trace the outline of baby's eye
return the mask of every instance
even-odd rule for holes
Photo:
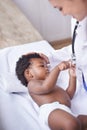
[[[59,7],[59,11],[62,11],[64,9],[61,7]]]
[[[45,65],[40,65],[40,67],[45,67]]]

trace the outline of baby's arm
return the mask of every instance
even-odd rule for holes
[[[56,85],[56,82],[59,75],[60,71],[62,71],[69,68],[70,64],[69,66],[69,62],[65,61],[62,62],[55,67],[49,74],[46,78],[45,80],[35,80],[35,79],[30,81],[28,87],[30,92],[34,93],[35,94],[44,94],[48,93],[52,91]]]
[[[69,83],[68,87],[66,91],[69,95],[71,99],[72,99],[76,90],[76,70],[75,66],[71,66],[70,70],[69,68],[69,73],[70,77],[69,78]]]

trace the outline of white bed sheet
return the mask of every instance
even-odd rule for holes
[[[54,50],[47,41],[42,41],[38,42],[35,42],[27,44],[11,47],[10,47],[3,49],[0,50],[0,62],[1,60],[0,69],[0,130],[38,130],[44,129],[43,130],[49,129],[48,126],[42,126],[38,119],[38,106],[34,103],[32,99],[29,95],[27,89],[20,83],[16,77],[15,72],[15,66],[16,62],[21,55],[24,54],[34,51],[37,52],[42,52],[49,56],[50,53],[54,51]]]
[[[27,89],[25,90],[24,91],[24,86],[21,85],[21,84],[22,83],[18,83],[17,79],[14,78],[15,74],[15,63],[20,56],[25,53],[34,51],[41,52],[45,53],[50,59],[52,66],[53,67],[62,60],[66,59],[66,60],[70,58],[71,48],[71,46],[65,47],[64,48],[59,50],[60,51],[55,51],[49,44],[47,41],[40,41],[42,42],[37,42],[29,44],[22,45],[8,48],[0,50],[0,62],[1,60],[0,69],[0,112],[0,130],[50,130],[48,126],[42,126],[38,118],[38,113],[39,109],[30,96],[27,91]],[[87,102],[86,104],[87,97],[87,93],[84,89],[84,88],[77,86],[77,90],[75,95],[72,101],[72,111],[77,114],[86,114],[87,112]],[[67,71],[62,73],[61,72],[59,79],[57,83],[58,84],[65,89],[66,89],[68,82],[68,75]],[[58,56],[58,60],[55,59],[57,58],[54,58]],[[23,87],[20,92],[20,90],[21,86]],[[14,75],[13,77],[11,76]],[[66,76],[66,80],[65,78]]]

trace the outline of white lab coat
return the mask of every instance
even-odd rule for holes
[[[81,86],[83,84],[81,78],[81,76],[78,69],[81,69],[84,75],[86,81],[87,83],[87,16],[84,20],[79,23],[79,26],[77,30],[77,34],[75,42],[75,48],[74,46],[75,50],[76,58],[77,72],[77,77],[81,82]]]
[[[75,48],[74,46],[75,50],[76,57],[77,77],[77,87],[75,95],[72,101],[72,111],[76,114],[86,114],[87,116],[87,104],[86,106],[87,98],[87,91],[84,89],[82,77],[82,72],[83,72],[85,79],[87,85],[87,16],[84,20],[79,23],[79,26],[77,30],[77,34],[75,42]],[[59,51],[58,49],[53,55],[53,57],[54,63],[58,64],[60,61],[69,59],[70,58],[71,58],[72,51],[72,47],[71,46],[64,48]],[[64,86],[66,89],[66,87],[68,83],[67,76],[66,72],[63,72],[63,76],[62,74],[61,78],[59,77],[60,80],[59,85]],[[72,33],[76,22],[76,20],[75,19],[72,19]],[[81,70],[81,71],[79,70],[80,68]]]

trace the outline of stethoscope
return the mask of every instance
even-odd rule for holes
[[[79,23],[77,20],[75,27],[74,28],[72,41],[72,53],[71,58],[72,64],[76,64],[76,58],[74,46],[75,44],[76,35],[77,35],[76,31],[78,27]]]
[[[74,28],[72,42],[72,53],[71,58],[72,64],[74,64],[75,66],[76,62],[76,58],[74,46],[75,44],[76,35],[77,35],[76,31],[79,25],[79,22],[77,20],[75,27]],[[84,89],[87,91],[87,86],[83,72],[82,73],[82,77]]]

